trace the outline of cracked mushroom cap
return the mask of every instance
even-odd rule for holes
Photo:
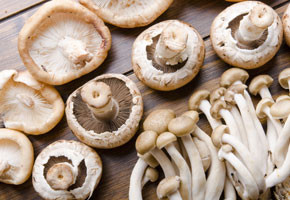
[[[92,195],[100,180],[102,175],[102,162],[98,154],[91,148],[80,142],[74,141],[59,140],[46,147],[37,157],[33,168],[32,181],[34,189],[42,198],[51,200],[58,199],[85,199]]]
[[[13,130],[1,128],[0,131],[0,182],[8,184],[18,185],[23,183],[30,177],[34,160],[34,154],[33,147],[29,139],[25,135],[20,132]]]
[[[72,131],[78,138],[81,141],[92,147],[108,149],[120,146],[129,141],[135,134],[138,128],[143,112],[143,103],[141,95],[135,83],[126,76],[119,74],[106,74],[97,77],[88,82],[73,92],[69,97],[67,101],[66,112],[67,121],[69,126]]]
[[[257,1],[245,1],[231,5],[219,14],[212,23],[210,37],[214,49],[220,58],[230,65],[247,69],[258,68],[266,63],[274,57],[281,45],[283,37],[282,23],[280,18],[272,8],[261,2]],[[260,29],[261,33],[258,38],[250,41],[241,41],[238,36],[241,31],[241,27],[247,37],[248,32],[244,30],[255,30],[251,33],[257,34],[256,30]],[[249,20],[245,17],[248,16],[253,23],[250,27]],[[248,24],[241,24],[242,20]],[[260,9],[261,12],[255,12]],[[266,24],[269,20],[270,24]],[[249,11],[253,10],[253,12]]]
[[[159,17],[162,13],[166,11],[173,1],[174,0],[145,0],[147,1],[139,0],[79,0],[81,4],[91,10],[95,13],[106,22],[122,28],[131,28],[145,26],[149,24]]]
[[[72,1],[66,0],[59,1],[53,0],[43,5],[25,24],[19,34],[18,41],[18,49],[23,62],[32,75],[37,79],[43,82],[53,85],[61,85],[80,77],[94,70],[104,61],[111,46],[111,36],[108,28],[104,25],[103,21],[94,14],[82,6]]]
[[[252,79],[252,80],[249,86],[249,90],[253,95],[257,95],[260,90],[264,87],[265,87],[269,88],[272,84],[273,82],[273,78],[271,76],[267,75],[259,75]]]
[[[38,82],[32,77],[28,71],[17,72],[16,70],[5,70],[0,72],[0,113],[5,127],[8,128],[22,131],[28,134],[37,135],[46,133],[56,126],[61,119],[64,113],[64,104],[62,99],[57,90],[46,84]]]
[[[289,89],[289,84],[288,84],[290,81],[290,68],[288,68],[284,69],[284,70],[280,72],[278,79],[281,87],[285,89]]]
[[[288,45],[289,47],[290,45],[290,4],[289,4],[282,18],[284,33],[285,38],[286,42]]]
[[[134,72],[139,79],[145,84],[150,87],[157,90],[166,91],[174,90],[183,86],[192,80],[198,73],[203,63],[205,51],[203,40],[197,31],[190,25],[184,22],[177,20],[166,20],[150,27],[141,33],[137,38],[134,43],[132,51],[132,63]]]

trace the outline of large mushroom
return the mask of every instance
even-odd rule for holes
[[[284,34],[286,42],[288,45],[289,47],[290,45],[290,4],[288,4],[288,6],[282,18],[283,26],[284,30]]]
[[[182,87],[193,79],[199,71],[204,59],[205,52],[204,43],[198,32],[190,25],[181,21],[175,20],[167,20],[152,26],[138,36],[134,43],[132,51],[132,63],[135,74],[143,83],[152,88],[158,90],[167,91],[176,89]]]
[[[70,141],[60,140],[48,145],[37,157],[33,169],[33,178],[32,180],[33,186],[36,191],[42,198],[51,200],[56,199],[85,199],[92,195],[93,191],[97,186],[101,178],[102,172],[102,162],[98,154],[91,148],[82,143],[75,141]]]
[[[40,81],[53,85],[59,85],[64,84],[82,76],[94,70],[104,61],[111,46],[111,36],[109,30],[100,18],[82,6],[75,2],[67,0],[58,1],[54,0],[43,5],[25,24],[19,34],[18,43],[18,50],[24,64],[33,76]]]
[[[282,23],[279,16],[277,14],[270,6],[258,1],[245,1],[243,2],[237,3],[227,8],[216,17],[211,26],[211,41],[214,49],[220,58],[230,65],[247,69],[251,69],[259,67],[263,65],[273,58],[273,57],[277,52],[281,45],[283,37]]]
[[[22,131],[28,134],[37,135],[46,133],[56,126],[61,119],[64,113],[64,104],[62,99],[57,90],[50,86],[35,80],[28,71],[17,72],[16,70],[5,70],[0,72],[0,113],[5,127],[8,128]]]
[[[33,147],[30,141],[25,135],[20,132],[13,130],[0,128],[0,182],[8,184],[18,185],[23,183],[30,177],[34,160],[34,156]]]
[[[91,146],[98,148],[113,148],[124,144],[130,140],[133,137],[137,130],[143,113],[143,104],[141,95],[137,87],[134,82],[125,76],[120,74],[105,74],[95,78],[73,92],[69,97],[67,101],[66,113],[68,125],[76,136],[83,142]]]
[[[80,0],[80,3],[85,6],[96,14],[100,17],[106,22],[122,28],[131,28],[145,26],[153,22],[157,18],[164,12],[166,11],[173,1],[174,0],[148,0],[146,1],[140,0],[85,0]]]

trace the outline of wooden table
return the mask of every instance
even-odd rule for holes
[[[138,81],[132,70],[131,63],[131,47],[137,35],[147,28],[123,29],[108,25],[112,34],[112,47],[106,60],[98,69],[87,75],[79,79],[65,85],[56,87],[65,102],[69,95],[77,88],[96,76],[105,73],[120,73],[124,74],[135,81],[142,94],[144,102],[144,112],[143,120],[153,109],[162,108],[169,108],[174,109],[178,115],[187,110],[187,102],[193,91],[202,88],[212,90],[218,87],[219,77],[224,71],[230,67],[218,58],[211,46],[209,38],[210,25],[217,14],[231,4],[222,0],[175,0],[172,6],[160,17],[154,23],[169,19],[179,19],[191,24],[197,29],[204,39],[206,46],[206,55],[203,67],[196,78],[184,87],[175,91],[169,92],[163,92],[155,91],[147,87]],[[128,199],[128,190],[130,174],[137,160],[135,145],[136,135],[131,141],[121,147],[110,150],[97,150],[103,161],[104,170],[102,179],[91,199],[108,200],[117,200]],[[19,57],[17,49],[17,37],[18,33],[27,19],[46,1],[42,0],[1,0],[0,9],[0,70],[7,69],[13,69],[24,70],[25,68]],[[285,68],[290,66],[290,49],[284,42],[278,53],[271,61],[261,68],[250,71],[251,77],[263,73],[270,74],[275,80],[271,88],[272,93],[276,95],[287,92],[281,89],[278,83],[277,78],[280,71]],[[65,118],[51,131],[45,135],[37,136],[28,136],[34,145],[35,155],[39,154],[41,150],[54,141],[61,139],[76,139],[68,127]],[[0,200],[23,199],[42,199],[35,193],[30,178],[27,182],[19,186],[13,186],[0,184]],[[285,9],[290,0],[265,0],[264,2],[272,6],[278,13],[281,17]],[[144,199],[156,199],[155,189],[158,183],[154,183],[146,186],[143,193]],[[210,133],[210,128],[202,115],[199,124],[204,130]]]

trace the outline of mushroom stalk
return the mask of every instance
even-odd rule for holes
[[[241,135],[239,134],[239,130],[236,122],[233,117],[229,111],[225,109],[221,109],[219,112],[221,116],[222,116],[230,130],[230,133],[235,137],[240,140],[241,140]]]
[[[157,181],[157,180],[159,176],[158,171],[154,168],[150,167],[146,167],[148,168],[146,169],[142,179],[141,186],[142,184],[142,188],[144,187],[146,183],[150,181],[153,182]]]
[[[263,100],[263,98],[268,98],[272,100],[273,100],[273,99],[268,87],[264,87],[260,89],[262,90],[259,91],[259,94]]]
[[[200,103],[199,108],[205,115],[210,124],[210,125],[212,128],[213,129],[221,124],[220,120],[216,120],[215,117],[214,119],[210,113],[211,105],[209,101],[207,100],[202,100]]]
[[[224,200],[236,200],[237,198],[235,189],[233,185],[227,176],[225,181],[224,196]]]
[[[246,129],[243,123],[239,123],[242,122],[242,118],[240,113],[236,106],[232,106],[231,110],[230,111],[234,119],[234,121],[235,121],[239,131],[241,140],[243,144],[247,147],[248,147],[248,140],[247,136]]]
[[[267,164],[267,175],[269,175],[273,170],[275,166],[274,165],[273,160],[273,156],[275,145],[277,141],[277,133],[274,132],[276,131],[274,127],[274,126],[270,120],[267,120],[267,137],[269,145],[268,159]]]

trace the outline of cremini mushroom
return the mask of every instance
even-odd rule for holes
[[[285,89],[288,89],[290,93],[290,69],[290,68],[287,68],[285,69],[281,72],[280,73],[278,79],[281,87]]]
[[[213,22],[211,28],[210,38],[214,49],[220,58],[230,65],[247,69],[253,69],[262,66],[274,57],[281,45],[283,37],[282,23],[278,15],[270,6],[258,1],[246,1],[237,3],[230,6],[220,13]]]
[[[172,176],[164,179],[158,184],[157,191],[157,195],[158,199],[162,199],[166,197],[167,197],[172,200],[181,200],[177,197],[176,196],[176,191],[178,191],[181,182],[180,177],[176,176]]]
[[[24,64],[32,75],[38,80],[53,85],[61,85],[80,77],[96,69],[104,61],[111,46],[111,37],[109,29],[105,26],[102,20],[96,15],[74,1],[64,0],[60,1],[54,0],[43,5],[25,24],[19,34],[18,41],[18,50]]]
[[[73,92],[69,97],[67,101],[66,112],[67,121],[69,126],[75,135],[83,142],[91,146],[98,148],[113,148],[122,145],[127,142],[133,137],[137,130],[143,113],[143,104],[141,95],[137,87],[133,81],[121,74],[106,74],[97,77],[88,82]]]
[[[285,38],[286,42],[288,45],[289,47],[290,45],[290,4],[288,4],[288,6],[282,18],[284,33]]]
[[[173,1],[174,0],[148,0],[145,2],[141,0],[108,0],[80,0],[80,3],[86,7],[91,10],[100,17],[106,22],[122,28],[131,28],[145,26],[153,22],[157,18],[164,12],[166,11]]]
[[[0,182],[8,184],[18,185],[23,183],[30,177],[32,170],[34,160],[34,156],[33,147],[29,139],[25,135],[20,132],[14,130],[2,128],[0,130]]]
[[[5,127],[8,128],[22,131],[28,134],[37,135],[46,133],[56,126],[63,116],[64,112],[64,104],[62,99],[57,90],[50,86],[43,83],[39,82],[32,77],[28,71],[17,72],[16,70],[5,70],[0,72],[0,113]]]
[[[183,86],[192,80],[198,73],[203,62],[205,53],[204,43],[198,32],[190,25],[184,22],[176,20],[167,20],[152,26],[140,34],[135,41],[132,50],[132,61],[133,69],[137,77],[145,84],[153,89],[165,91],[173,90]]]
[[[43,199],[86,199],[91,196],[94,190],[97,186],[101,178],[102,172],[102,162],[98,154],[91,148],[80,142],[74,141],[59,140],[46,147],[37,157],[33,168],[32,181],[35,190]]]

